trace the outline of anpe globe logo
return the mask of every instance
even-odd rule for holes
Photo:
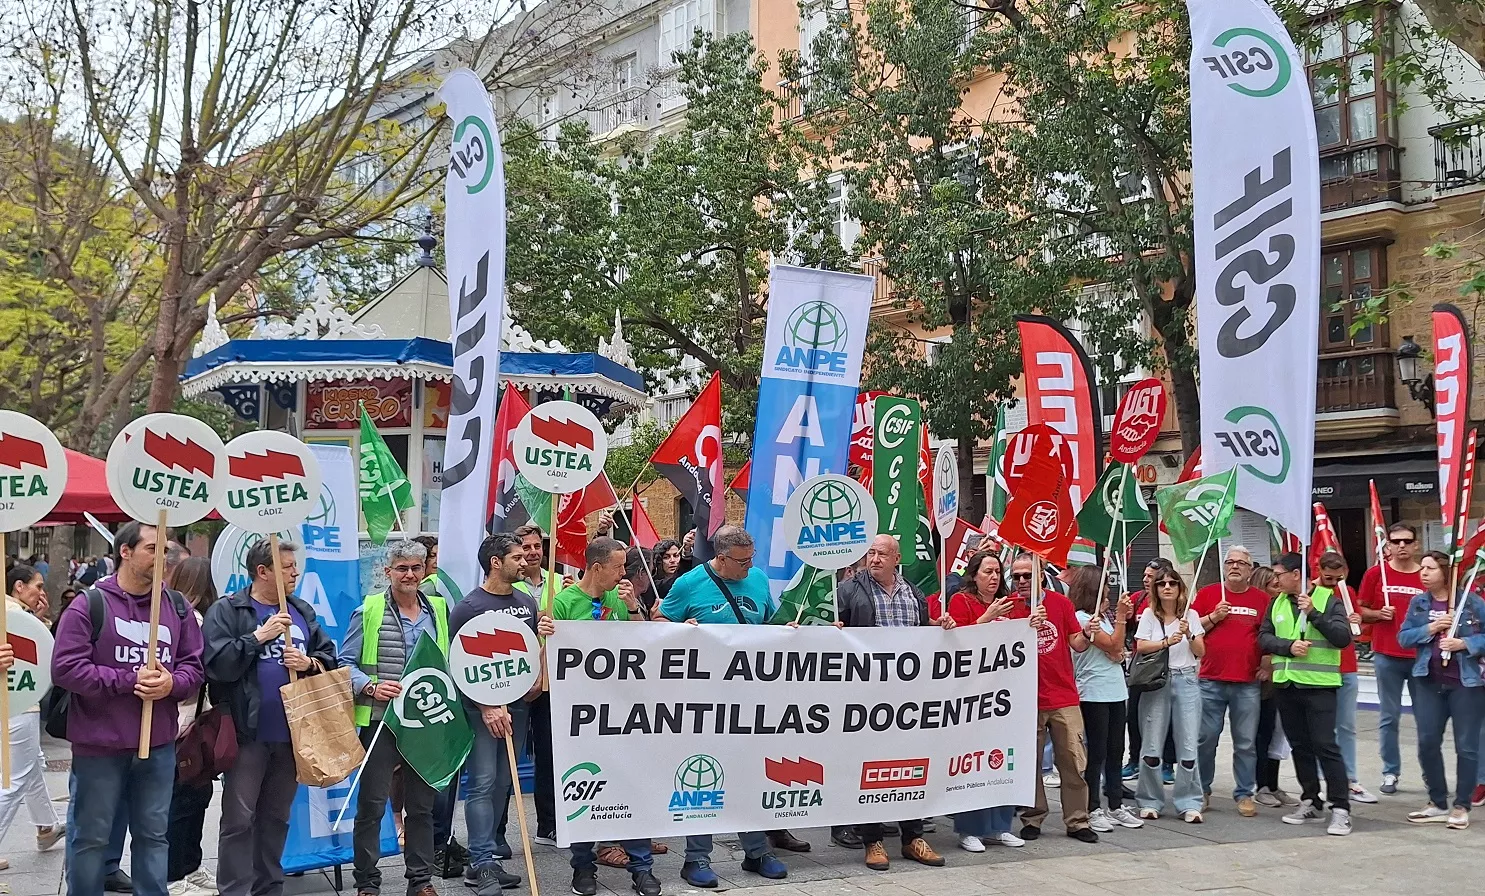
[[[305,547],[333,551],[341,549],[341,529],[338,523],[338,514],[331,489],[322,488],[316,507],[301,525]]]
[[[806,564],[823,569],[838,569],[853,563],[866,553],[871,540],[877,533],[877,509],[868,492],[855,481],[843,476],[828,474],[809,479],[799,487],[787,502],[782,523],[791,537],[787,546]]]
[[[776,361],[776,367],[840,377],[846,374],[847,354],[845,350],[849,342],[849,329],[844,315],[835,305],[823,300],[813,300],[800,305],[787,317],[784,327],[784,341]]]
[[[668,803],[673,821],[714,817],[724,808],[724,791],[725,775],[722,764],[714,757],[704,754],[697,754],[684,759],[677,768],[675,775],[675,788]]]

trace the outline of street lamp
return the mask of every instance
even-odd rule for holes
[[[1416,401],[1423,403],[1431,415],[1435,415],[1435,394],[1433,376],[1428,374],[1420,378],[1418,371],[1419,360],[1423,350],[1414,340],[1412,336],[1404,336],[1395,356],[1400,380],[1407,386],[1410,396]]]

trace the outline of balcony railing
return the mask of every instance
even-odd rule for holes
[[[806,72],[797,78],[779,82],[778,86],[779,92],[785,103],[784,115],[786,120],[798,120],[823,110],[819,79],[811,72]]]
[[[1322,153],[1320,161],[1322,211],[1330,211],[1387,201],[1401,202],[1401,187],[1397,148],[1389,145],[1375,145],[1349,151]]]
[[[585,112],[591,133],[598,135],[606,134],[626,124],[644,125],[649,117],[648,91],[643,88],[631,88],[620,93],[598,100]]]
[[[860,273],[874,277],[874,288],[873,307],[884,305],[890,301],[892,293],[892,284],[885,272],[885,262],[882,258],[869,257],[860,259],[859,266]]]
[[[1324,413],[1385,409],[1395,407],[1394,388],[1394,358],[1388,351],[1362,351],[1340,355],[1321,355],[1318,366],[1317,391],[1317,412]]]
[[[1442,191],[1479,183],[1485,180],[1485,122],[1473,121],[1452,123],[1429,129],[1429,134],[1434,138],[1434,155],[1436,174],[1435,189]]]

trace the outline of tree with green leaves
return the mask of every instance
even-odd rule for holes
[[[746,33],[717,37],[698,33],[690,50],[677,56],[686,112],[676,131],[655,135],[632,133],[611,142],[597,143],[584,122],[568,122],[554,148],[543,144],[531,129],[519,126],[506,136],[510,220],[507,268],[513,314],[534,335],[577,345],[591,344],[610,332],[616,307],[640,369],[654,382],[681,375],[686,356],[722,374],[727,430],[752,432],[766,311],[769,260],[788,259],[807,265],[841,266],[844,254],[831,230],[825,183],[811,174],[814,155],[805,137],[789,123],[779,125],[781,99],[762,85],[767,67]]]

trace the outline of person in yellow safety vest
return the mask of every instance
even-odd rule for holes
[[[390,583],[387,591],[366,596],[348,623],[346,637],[338,655],[339,662],[349,668],[356,700],[356,719],[363,745],[375,744],[362,772],[353,834],[354,882],[358,893],[380,893],[382,881],[377,864],[380,854],[380,829],[395,767],[404,762],[394,735],[386,731],[379,739],[375,737],[389,701],[401,693],[400,676],[420,636],[426,632],[446,655],[450,639],[448,603],[441,597],[424,595],[419,588],[425,574],[427,548],[413,541],[398,541],[387,545],[385,571]],[[438,793],[415,773],[402,776],[404,793],[406,878],[408,896],[437,896],[431,882],[434,854],[433,808]]]
[[[1323,588],[1310,595],[1303,592],[1303,559],[1299,553],[1287,553],[1273,563],[1280,593],[1273,601],[1259,628],[1259,645],[1263,653],[1273,655],[1273,685],[1280,718],[1291,745],[1296,775],[1303,791],[1299,807],[1281,820],[1295,825],[1322,819],[1325,806],[1319,795],[1319,770],[1324,772],[1331,812],[1327,833],[1341,837],[1351,833],[1349,779],[1336,737],[1337,694],[1342,684],[1340,669],[1342,649],[1351,642],[1351,630],[1342,601]]]

